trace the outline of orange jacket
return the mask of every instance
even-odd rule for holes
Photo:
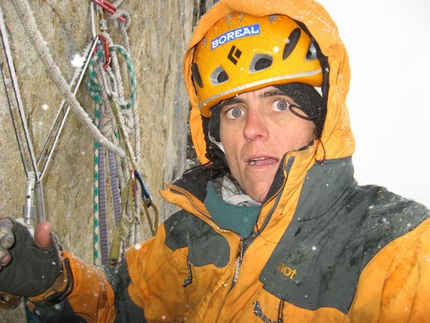
[[[154,238],[128,250],[126,256],[125,278],[122,284],[109,285],[118,277],[107,278],[100,269],[88,266],[65,252],[64,257],[70,257],[76,286],[68,299],[75,312],[90,322],[130,321],[124,308],[119,306],[118,293],[125,293],[137,307],[142,308],[147,322],[338,322],[371,323],[430,322],[430,229],[429,211],[422,205],[404,199],[377,186],[359,187],[353,177],[352,155],[354,151],[354,141],[345,102],[350,78],[348,56],[338,34],[337,27],[319,3],[309,0],[220,0],[211,11],[202,18],[192,37],[184,62],[184,74],[192,106],[190,124],[193,141],[199,159],[204,163],[206,150],[200,113],[197,107],[191,76],[193,48],[213,24],[229,12],[236,11],[257,15],[284,14],[305,24],[318,43],[330,66],[327,114],[321,139],[316,141],[306,149],[287,153],[273,185],[271,196],[262,206],[253,234],[245,239],[230,231],[219,227],[213,220],[204,203],[206,183],[199,181],[193,172],[184,174],[183,178],[168,186],[161,194],[169,202],[177,205],[182,209],[164,222]]]

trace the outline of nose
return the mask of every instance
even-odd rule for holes
[[[269,131],[266,120],[263,113],[261,113],[260,109],[256,108],[250,108],[247,113],[245,124],[243,131],[244,138],[248,141],[263,140],[267,139],[269,135]]]

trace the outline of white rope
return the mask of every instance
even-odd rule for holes
[[[70,90],[69,86],[56,65],[42,36],[38,28],[34,17],[31,8],[25,0],[14,0],[13,3],[19,17],[32,43],[42,60],[48,73],[51,77],[68,104],[69,104],[80,120],[87,128],[97,141],[108,149],[124,158],[125,154],[124,150],[110,142],[107,138],[102,135]]]

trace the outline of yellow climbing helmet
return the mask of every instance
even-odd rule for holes
[[[206,117],[210,116],[209,109],[222,100],[246,91],[251,91],[266,86],[294,82],[300,82],[315,86],[322,86],[323,80],[323,75],[320,62],[317,56],[317,48],[307,33],[292,19],[286,16],[276,15],[256,17],[241,13],[231,13],[220,20],[210,29],[202,41],[198,43],[195,49],[192,67],[193,79],[201,114]]]

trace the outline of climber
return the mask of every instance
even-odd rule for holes
[[[380,186],[359,186],[354,178],[352,159],[355,146],[345,102],[349,86],[350,73],[347,53],[333,21],[320,4],[312,0],[220,0],[198,23],[184,57],[184,74],[191,105],[190,126],[194,147],[201,165],[187,171],[161,193],[164,199],[181,208],[159,227],[156,237],[127,249],[124,263],[115,268],[100,268],[86,264],[74,255],[62,248],[46,222],[39,225],[33,238],[24,225],[9,217],[0,219],[1,251],[0,289],[10,294],[26,296],[35,315],[45,322],[353,322],[430,322],[428,304],[430,292],[430,212],[425,206],[397,195]]]

